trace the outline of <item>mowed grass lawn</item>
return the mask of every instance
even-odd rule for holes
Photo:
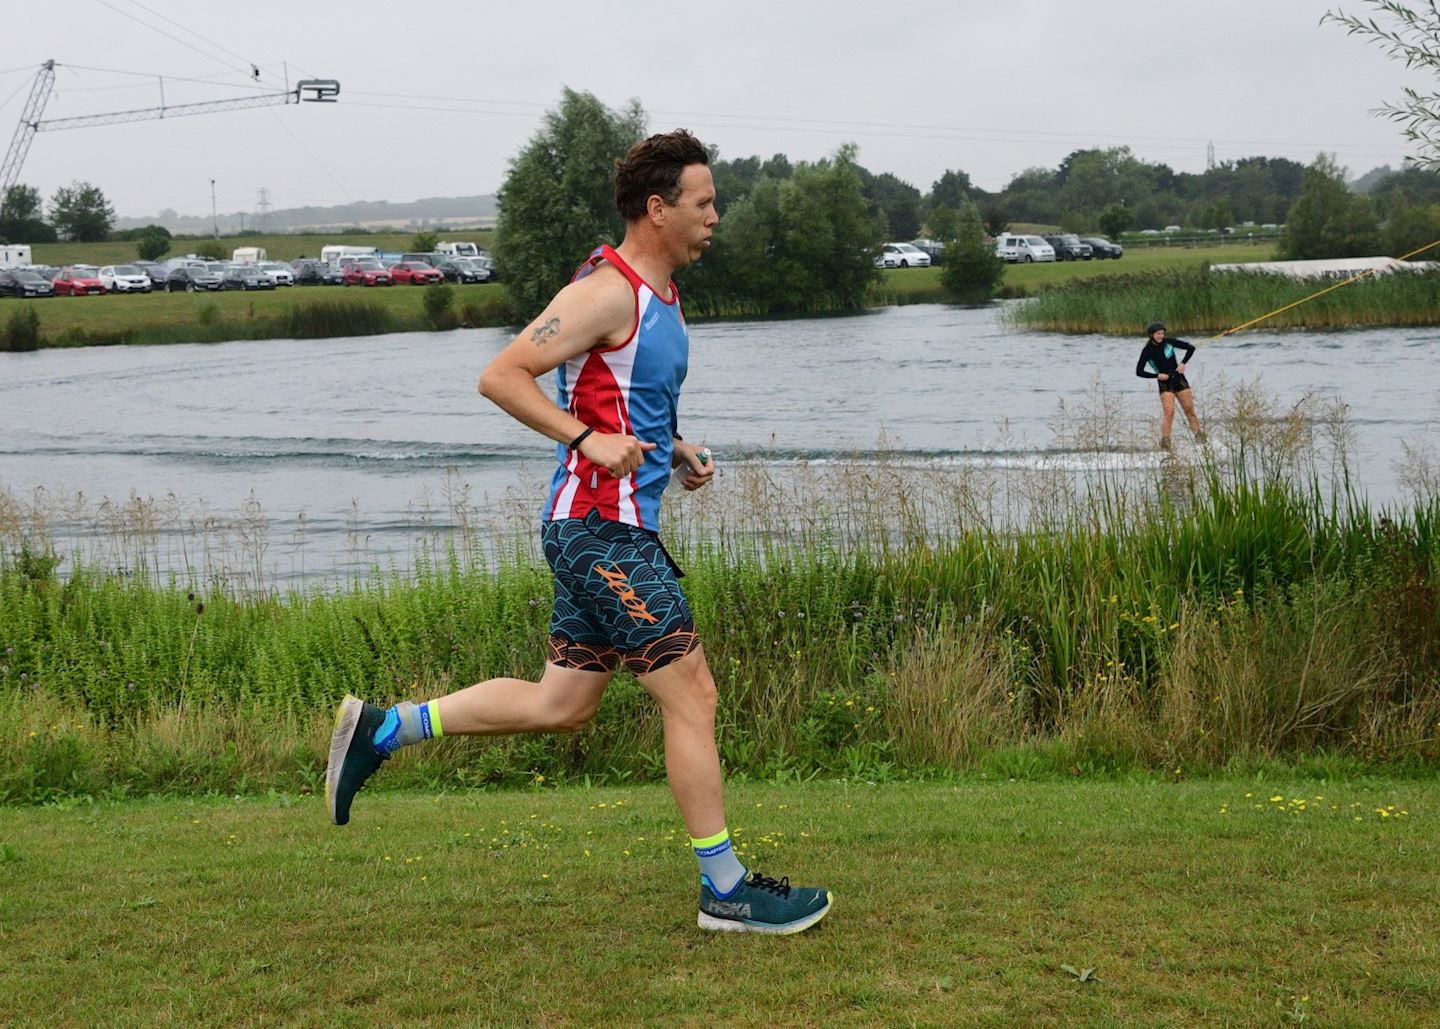
[[[1281,1025],[1434,1026],[1440,1005],[1440,783],[1412,781],[1270,783],[1234,781],[738,785],[729,790],[730,824],[752,867],[833,889],[836,904],[826,922],[794,938],[704,934],[695,927],[695,868],[668,793],[662,786],[456,794],[366,793],[349,827],[330,827],[317,798],[150,800],[0,811],[0,1024],[23,1026],[154,1025],[452,1025],[857,1026]]]

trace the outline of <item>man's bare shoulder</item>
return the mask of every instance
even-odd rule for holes
[[[570,319],[572,324],[594,336],[596,344],[621,342],[630,335],[635,315],[635,299],[633,289],[623,274],[608,264],[601,263],[592,273],[562,288],[539,320],[542,324],[551,316]]]

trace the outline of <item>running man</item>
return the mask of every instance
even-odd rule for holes
[[[1136,376],[1157,379],[1162,407],[1162,423],[1161,448],[1168,450],[1172,447],[1171,435],[1177,398],[1187,419],[1189,427],[1196,439],[1203,442],[1205,438],[1195,411],[1192,391],[1184,373],[1187,363],[1195,354],[1195,347],[1184,340],[1176,339],[1166,342],[1166,325],[1156,321],[1146,328],[1146,341],[1136,366]],[[1184,351],[1184,357],[1177,361],[1175,355],[1176,347]]]
[[[677,430],[678,398],[688,367],[688,333],[672,273],[704,255],[719,219],[706,149],[692,134],[679,130],[638,142],[616,166],[615,199],[627,229],[620,247],[599,246],[544,311],[483,371],[479,392],[524,424],[557,442],[557,465],[542,515],[542,546],[555,578],[546,667],[538,683],[510,678],[492,679],[420,705],[402,702],[386,711],[348,696],[338,710],[326,778],[327,805],[333,822],[346,825],[355,793],[396,749],[442,735],[578,731],[593,717],[618,664],[623,663],[660,706],[667,776],[700,866],[698,925],[704,929],[785,934],[803,931],[827,915],[832,898],[826,889],[800,888],[745,868],[734,852],[725,822],[722,777],[715,738],[716,688],[679,580],[682,574],[657,538],[660,497],[675,468],[686,490],[709,485],[716,469],[708,450],[682,440]],[[558,399],[548,400],[535,380],[557,370]]]

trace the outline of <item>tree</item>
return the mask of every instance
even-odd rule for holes
[[[438,242],[438,233],[427,231],[421,231],[414,234],[410,242],[410,252],[427,253],[433,252]]]
[[[1431,203],[1415,205],[1392,211],[1385,230],[1386,252],[1392,256],[1399,257],[1432,243],[1440,238],[1440,204]],[[1436,260],[1437,249],[1433,248],[1415,255],[1411,260]]]
[[[946,208],[957,211],[967,202],[977,199],[976,194],[981,192],[974,187],[967,173],[957,170],[947,170],[933,184],[926,203],[933,209]]]
[[[906,240],[918,235],[921,225],[921,195],[916,188],[890,173],[875,175],[857,168],[861,176],[865,196],[883,218],[886,225],[886,232],[891,239]]]
[[[555,293],[566,284],[578,264],[599,242],[619,243],[625,227],[613,203],[613,175],[616,160],[645,135],[646,117],[637,100],[621,111],[612,112],[590,93],[576,92],[566,88],[558,108],[547,113],[542,127],[513,161],[498,196],[500,208],[496,234],[497,261],[506,278],[508,294],[518,315],[527,321],[541,311]]]
[[[100,189],[91,184],[75,181],[70,186],[57,189],[50,202],[50,220],[65,239],[78,242],[96,242],[106,240],[115,219],[115,212]]]
[[[940,273],[941,285],[961,303],[978,304],[987,302],[997,294],[1005,273],[1005,263],[996,253],[993,244],[986,242],[985,233],[978,210],[974,204],[967,201],[956,213],[957,232],[954,237],[945,240],[945,260]]]
[[[867,204],[854,146],[846,145],[831,159],[796,166],[784,181],[764,174],[718,225],[712,247],[701,263],[677,275],[689,309],[711,312],[779,313],[858,308],[863,306],[868,289],[880,274],[872,263],[881,241],[880,225]]]
[[[1287,216],[1279,248],[1282,256],[1291,259],[1318,259],[1375,255],[1380,249],[1378,220],[1369,198],[1351,193],[1346,186],[1344,172],[1330,155],[1321,153],[1307,170],[1299,197]]]
[[[148,231],[136,241],[137,256],[142,260],[155,261],[169,251],[171,243],[170,234],[162,229],[161,232]]]
[[[1332,21],[1345,27],[1348,35],[1358,35],[1382,47],[1391,56],[1402,60],[1408,69],[1425,69],[1440,76],[1440,8],[1433,0],[1416,8],[1393,0],[1367,0],[1368,5],[1381,15],[1384,25],[1374,19],[1350,15],[1338,10],[1325,12],[1320,22]],[[1404,126],[1404,136],[1418,145],[1419,153],[1413,162],[1427,168],[1440,169],[1440,92],[1421,93],[1407,86],[1402,102],[1388,103],[1372,112]]]
[[[1133,213],[1125,207],[1120,205],[1111,205],[1101,212],[1098,219],[1098,224],[1102,233],[1106,236],[1112,238],[1118,237],[1133,225]]]
[[[42,201],[38,189],[20,183],[9,188],[0,202],[0,239],[20,243],[53,242],[57,238],[54,230],[42,220]]]
[[[982,224],[985,232],[993,238],[1002,234],[1009,228],[1011,221],[1008,211],[1000,207],[991,206],[982,213]]]

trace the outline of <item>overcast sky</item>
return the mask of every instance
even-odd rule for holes
[[[100,185],[122,216],[210,213],[212,177],[219,212],[254,211],[263,186],[274,208],[493,192],[564,86],[592,92],[613,108],[638,98],[655,132],[687,126],[729,158],[782,152],[797,160],[823,157],[845,141],[856,142],[866,168],[894,173],[924,191],[947,169],[964,169],[978,186],[996,191],[1024,167],[1053,166],[1078,147],[1129,145],[1138,157],[1194,173],[1205,169],[1209,142],[1218,161],[1262,154],[1308,162],[1324,149],[1355,175],[1405,158],[1407,146],[1395,124],[1368,113],[1409,84],[1429,91],[1434,78],[1407,72],[1379,48],[1318,19],[1330,7],[1366,13],[1362,0],[1063,0],[868,2],[837,0],[622,3],[607,0],[513,3],[258,0],[185,4],[146,0],[73,0],[64,5],[6,3],[0,47],[0,140],[9,141],[37,67],[51,57],[60,65],[45,119],[159,105],[161,75],[168,104],[248,95],[256,89],[248,66],[259,65],[263,87],[282,90],[285,74],[339,79],[343,91],[338,104],[282,107],[37,134],[20,178],[46,195],[76,178]]]

